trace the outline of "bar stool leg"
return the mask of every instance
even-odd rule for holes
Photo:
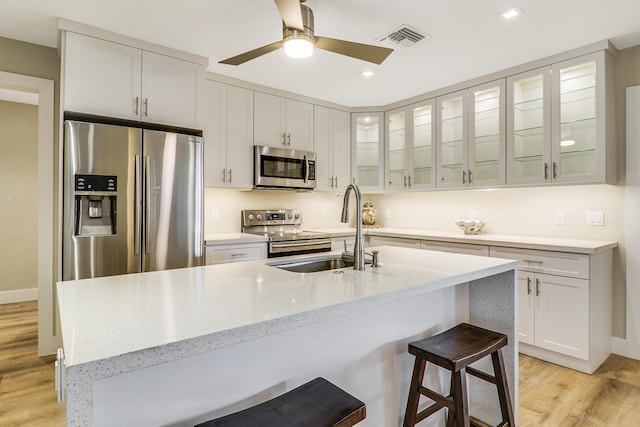
[[[457,427],[470,427],[470,421],[468,407],[468,398],[466,380],[466,369],[462,368],[461,370],[453,373],[455,386],[454,388],[455,414],[456,423]]]
[[[416,423],[416,418],[420,395],[419,390],[423,380],[426,362],[424,359],[416,357],[412,377],[409,393],[407,401],[407,405],[403,427],[414,427]]]
[[[455,411],[450,409],[447,409],[447,418],[446,427],[455,427]],[[448,397],[455,401],[454,390],[455,392],[455,376],[453,372],[451,372],[450,387],[450,391]]]
[[[515,422],[513,412],[507,380],[504,374],[505,368],[502,352],[499,350],[492,353],[492,361],[501,410],[503,421],[508,421],[510,427],[515,426]]]

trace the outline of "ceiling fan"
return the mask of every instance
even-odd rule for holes
[[[314,47],[373,63],[380,64],[389,56],[393,49],[348,41],[317,36],[314,33],[314,19],[312,10],[303,3],[307,0],[274,0],[282,16],[283,22],[283,39],[281,40],[221,61],[218,63],[232,65],[239,65],[283,47],[287,55],[296,58],[302,58],[310,56]]]

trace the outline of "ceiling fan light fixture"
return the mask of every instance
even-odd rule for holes
[[[314,48],[313,38],[306,34],[302,33],[293,33],[286,36],[284,40],[284,51],[287,56],[292,58],[299,59],[307,58],[312,55]]]

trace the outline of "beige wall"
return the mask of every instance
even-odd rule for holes
[[[36,264],[37,260],[37,200],[38,194],[37,181],[38,177],[37,162],[38,151],[37,106],[10,102],[0,101],[0,175],[0,254],[0,292],[37,288]]]

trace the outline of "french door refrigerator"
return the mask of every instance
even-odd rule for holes
[[[193,135],[117,125],[68,120],[64,122],[63,179],[63,243],[62,272],[63,280],[70,280],[203,265],[203,210],[202,137]]]

